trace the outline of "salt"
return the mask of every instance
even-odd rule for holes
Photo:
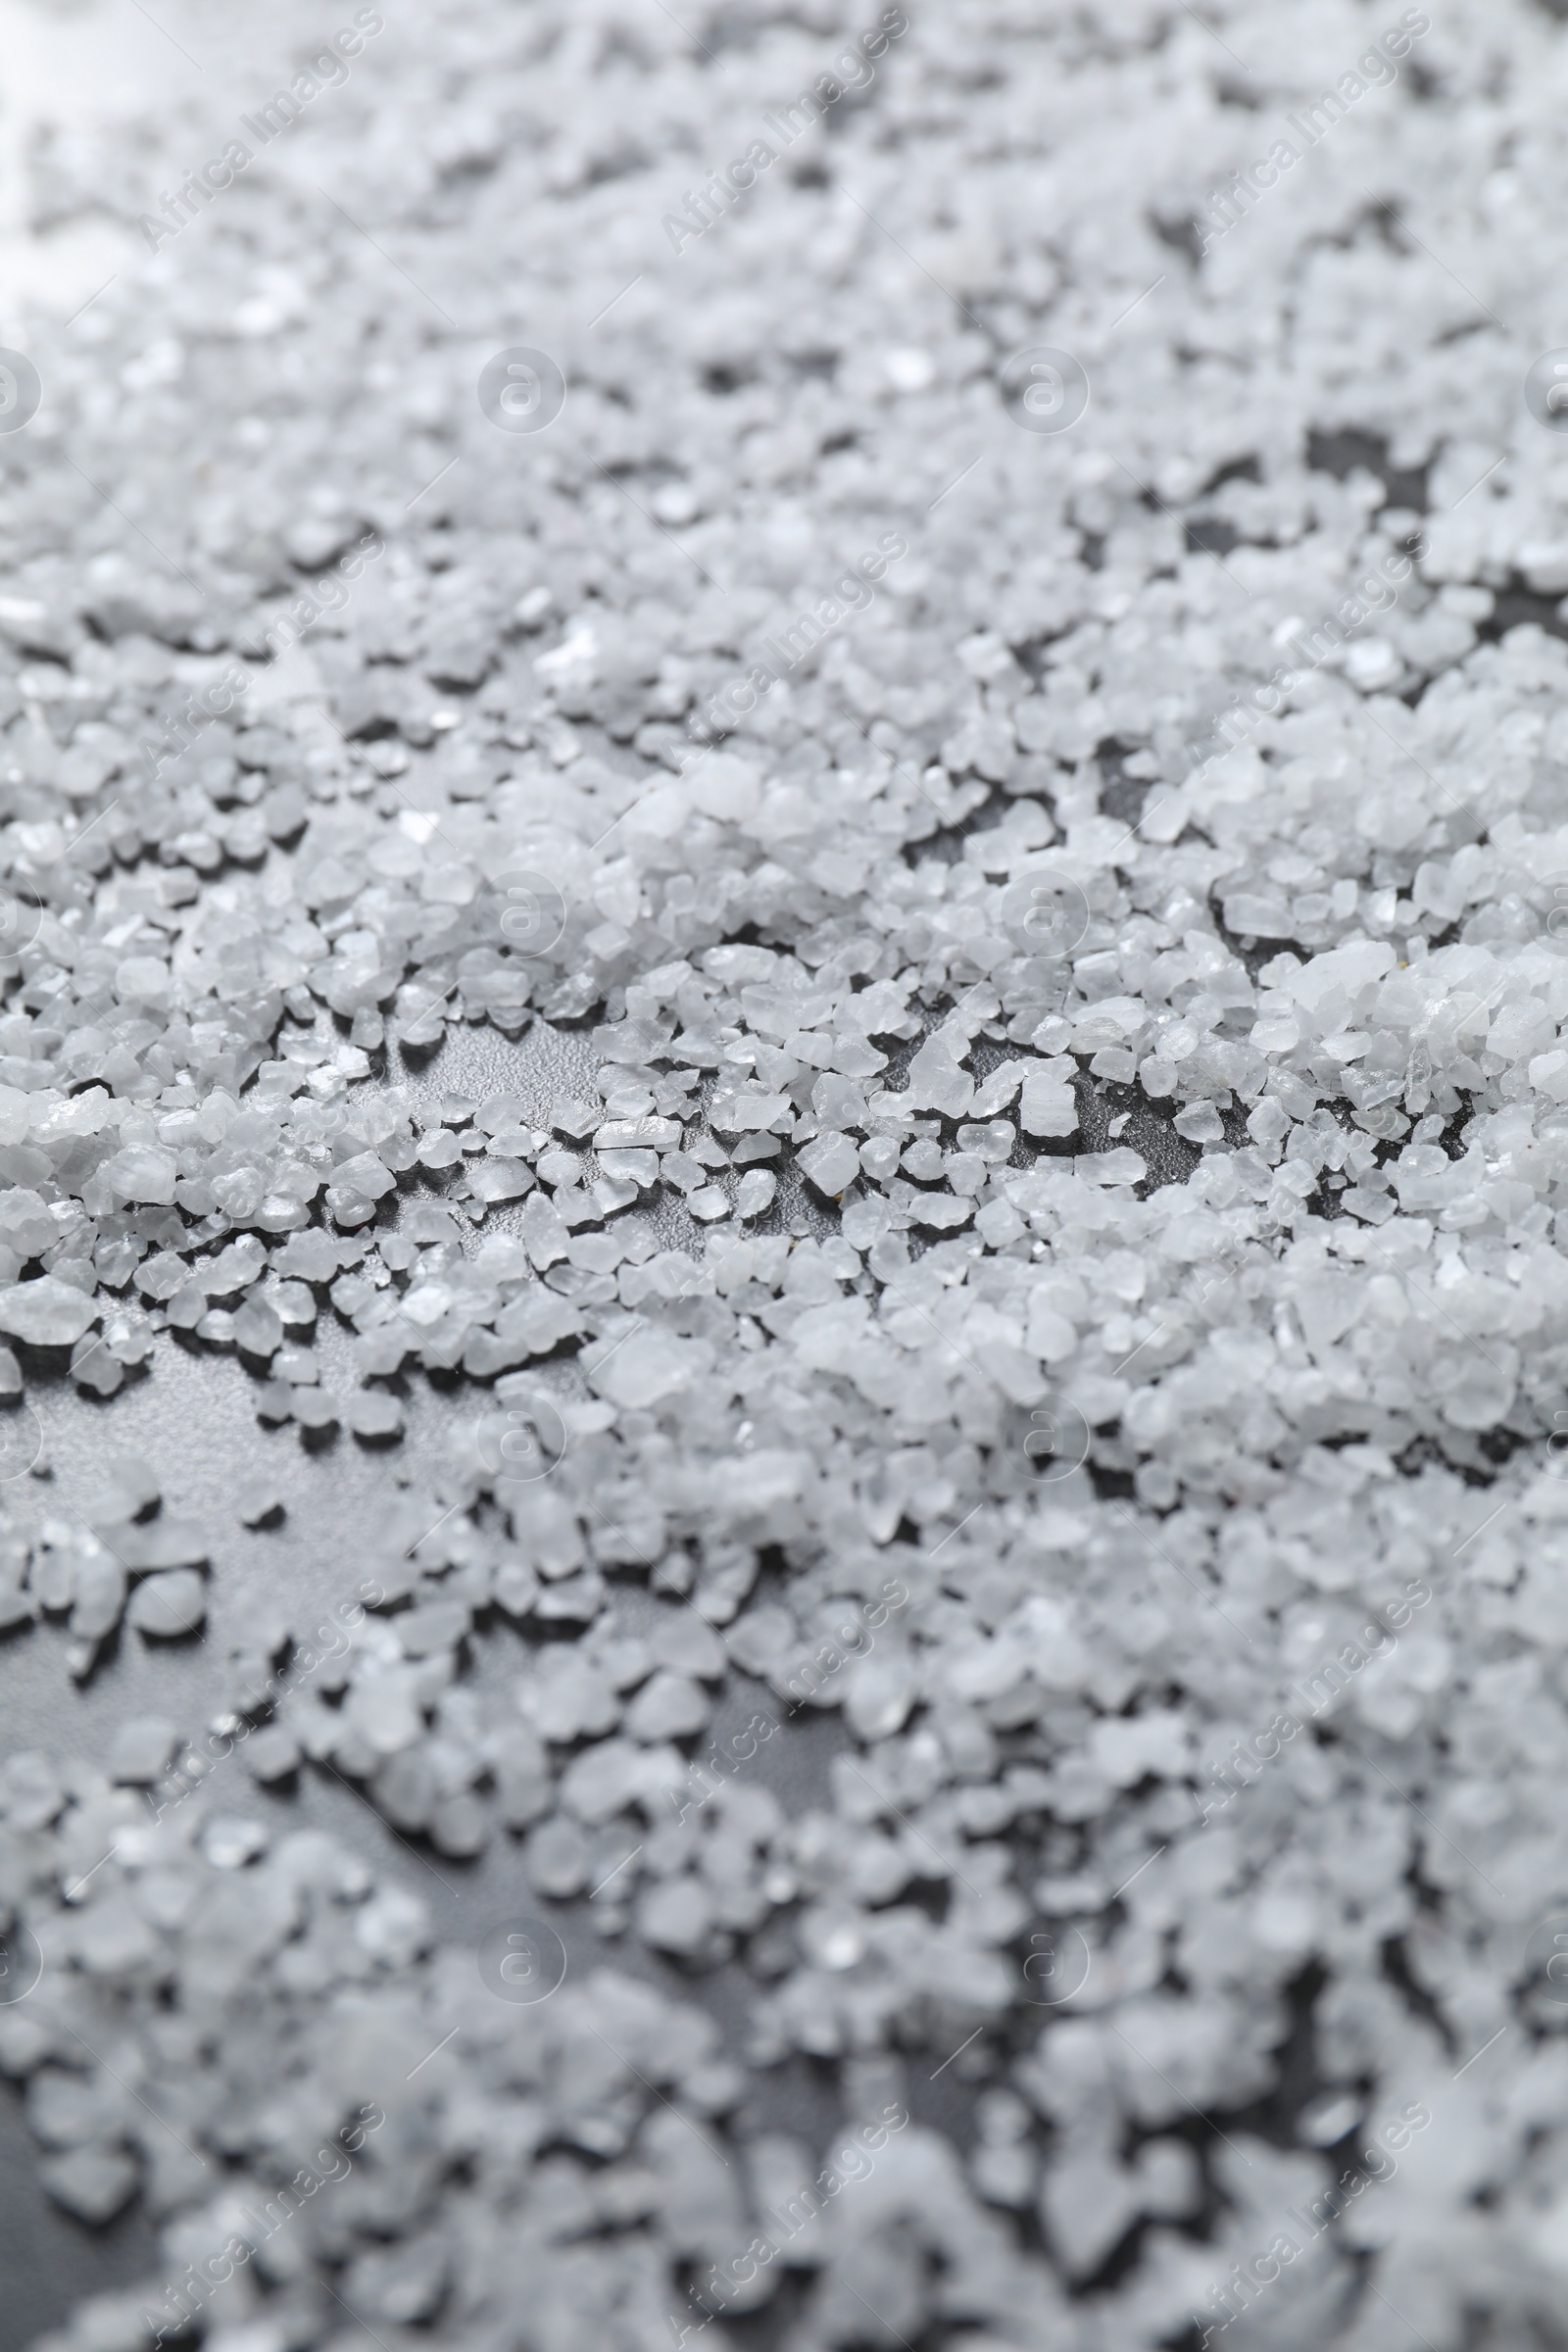
[[[207,1614],[207,1598],[204,1581],[193,1569],[176,1569],[150,1575],[135,1588],[125,1612],[129,1624],[145,1635],[163,1640],[174,1639],[197,1630]]]

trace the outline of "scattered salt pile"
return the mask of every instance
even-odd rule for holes
[[[97,2223],[138,2197],[161,2229],[161,2271],[79,2307],[46,2352],[949,2343],[966,2352],[1191,2345],[1258,2303],[1253,2341],[1383,2347],[1390,2316],[1433,2347],[1547,2339],[1567,2270],[1568,469],[1526,368],[1549,368],[1563,33],[1533,6],[1407,13],[1378,38],[1348,6],[1209,25],[1135,5],[1027,26],[992,6],[703,24],[662,11],[453,7],[417,40],[388,22],[344,85],[65,329],[38,329],[42,405],[4,446],[0,588],[0,1469],[38,1459],[29,1399],[156,1380],[176,1346],[233,1356],[261,1423],[384,1451],[385,1502],[327,1629],[291,1623],[265,1590],[224,1663],[228,1713],[122,1722],[106,1754],[0,1768],[0,2066],[25,2083],[50,2193]],[[0,1548],[0,1623],[57,1625],[85,1682],[120,1628],[179,1642],[204,1624],[220,1533],[165,1506],[159,1476],[106,1448],[103,1494]],[[516,1915],[494,1940],[445,1944],[403,1885],[286,1826],[266,1792],[319,1768],[448,1867],[501,1851]],[[154,203],[147,126],[35,159],[39,221]],[[429,1374],[467,1399],[445,1478],[400,1468]],[[235,1517],[285,1540],[291,1436],[235,1484]],[[817,1802],[773,1763],[804,1720],[843,1730]],[[492,1092],[445,1088],[440,1049],[488,1025],[507,1076]],[[542,1096],[540,1040],[578,1042],[580,1084]]]

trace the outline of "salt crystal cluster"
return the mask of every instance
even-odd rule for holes
[[[1520,386],[1555,338],[1564,33],[1530,0],[1465,0],[1367,65],[1371,21],[1346,7],[1031,17],[981,0],[845,24],[541,3],[521,18],[472,0],[402,28],[170,247],[37,340],[44,408],[0,447],[0,1470],[44,1469],[31,1394],[65,1375],[106,1407],[103,1487],[88,1513],[0,1535],[0,1630],[58,1627],[81,1682],[115,1640],[189,1642],[225,1553],[112,1438],[116,1393],[191,1348],[254,1383],[259,1460],[235,1468],[236,1518],[288,1542],[286,1446],[361,1446],[382,1461],[384,1501],[319,1633],[249,1591],[213,1725],[137,1715],[84,1762],[17,1752],[0,1769],[0,2039],[58,2204],[96,2225],[139,2201],[160,2231],[156,2274],[80,2305],[37,2352],[127,2352],[185,2332],[220,2352],[744,2343],[989,2352],[1192,2347],[1255,2304],[1254,2342],[1507,2348],[1550,2338],[1568,2271],[1568,1860],[1559,1806],[1568,1646],[1568,461]],[[428,1868],[504,1871],[514,1917],[467,1939],[276,1801],[317,1774],[350,1785]],[[36,150],[35,225],[143,214],[150,123]],[[567,385],[546,431],[499,434],[474,386],[494,355],[538,344]],[[1005,364],[1050,342],[1093,391],[1069,432],[1022,429]],[[1324,89],[1345,117],[1274,182],[1234,179]],[[464,1399],[444,1472],[401,1467],[434,1387]],[[777,150],[756,185],[710,173],[766,136]]]

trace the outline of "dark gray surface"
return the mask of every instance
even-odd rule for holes
[[[165,1334],[145,1374],[108,1401],[91,1398],[58,1378],[27,1390],[44,1429],[49,1476],[24,1478],[0,1493],[0,1523],[30,1533],[47,1517],[85,1518],[108,1448],[138,1452],[160,1476],[167,1509],[196,1521],[214,1545],[206,1633],[181,1642],[151,1642],[123,1628],[83,1686],[72,1682],[63,1624],[49,1623],[0,1640],[0,1749],[101,1759],[119,1722],[155,1712],[193,1736],[223,1705],[224,1650],[259,1593],[301,1626],[348,1596],[374,1565],[373,1533],[397,1480],[426,1492],[440,1483],[454,1430],[485,1410],[486,1389],[465,1381],[435,1386],[416,1370],[402,1381],[408,1429],[400,1446],[365,1446],[345,1431],[306,1444],[292,1426],[270,1430],[255,1419],[258,1383],[232,1354]],[[282,1827],[308,1823],[331,1830],[384,1877],[422,1896],[440,1940],[472,1947],[495,1922],[552,1920],[575,1969],[611,1961],[710,2010],[738,2051],[757,1981],[737,1965],[689,1971],[646,1949],[629,1934],[606,1939],[588,1903],[543,1904],[525,1882],[517,1839],[502,1832],[476,1862],[457,1862],[391,1829],[363,1795],[326,1768],[308,1767],[280,1791],[262,1790],[234,1758],[212,1783],[208,1804]],[[41,2329],[60,2323],[80,2295],[138,2278],[155,2266],[155,2232],[135,2206],[103,2230],[74,2222],[44,2196],[17,2090],[0,2089],[0,2260],[9,2288],[0,2315],[0,2352],[22,2352]],[[486,1025],[455,1029],[435,1054],[393,1063],[387,1075],[416,1095],[520,1093],[539,1125],[559,1093],[591,1094],[597,1062],[588,1022],[565,1030],[540,1023],[516,1041]],[[1060,1151],[1105,1149],[1108,1123],[1122,1109],[1133,1113],[1117,1140],[1144,1153],[1152,1185],[1184,1180],[1200,1156],[1139,1094],[1080,1081],[1081,1135]],[[828,1765],[846,1740],[836,1709],[788,1721],[750,1768],[796,1815],[827,1797]],[[837,2117],[828,2072],[800,2059],[758,2080],[768,2126],[825,2134]],[[964,2145],[972,2087],[960,2066],[934,2085],[910,2083],[909,2103]],[[494,1686],[515,1672],[525,1638],[500,1619],[468,1645],[467,1680]],[[281,1524],[251,1532],[237,1522],[233,1498],[241,1479],[264,1467],[275,1477],[286,1507]],[[344,1394],[355,1385],[346,1327],[323,1298],[315,1340],[325,1385]],[[793,1219],[825,1230],[835,1219],[786,1164],[768,1226]],[[701,1249],[700,1231],[668,1193],[649,1210],[667,1246]],[[714,1722],[715,1735],[744,1724],[761,1693],[735,1676]],[[615,1609],[632,1627],[655,1606],[637,1575],[612,1577]],[[376,1225],[389,1228],[412,1200],[440,1197],[440,1184],[407,1180]],[[491,1208],[480,1231],[506,1231],[516,1222],[520,1204]],[[569,1363],[549,1371],[566,1389],[581,1385]]]
[[[454,1430],[485,1409],[486,1390],[465,1381],[437,1388],[416,1370],[403,1382],[408,1432],[398,1447],[365,1446],[343,1430],[322,1443],[256,1421],[258,1383],[232,1354],[164,1334],[145,1373],[109,1400],[91,1398],[61,1378],[28,1385],[28,1397],[43,1426],[48,1476],[28,1476],[0,1491],[0,1526],[31,1534],[47,1518],[85,1518],[109,1449],[136,1452],[160,1475],[167,1510],[197,1522],[214,1546],[206,1632],[178,1642],[150,1642],[124,1627],[82,1686],[72,1680],[62,1620],[0,1638],[0,1755],[35,1748],[52,1757],[102,1760],[117,1725],[132,1715],[160,1714],[194,1736],[223,1705],[224,1650],[257,1594],[266,1594],[300,1626],[346,1598],[373,1565],[372,1537],[396,1480],[426,1490],[439,1482]],[[609,1940],[586,1903],[542,1905],[525,1881],[516,1838],[502,1833],[476,1862],[457,1862],[392,1830],[363,1795],[325,1768],[307,1768],[281,1791],[262,1790],[234,1757],[211,1783],[209,1807],[257,1817],[279,1830],[306,1823],[331,1830],[383,1876],[423,1897],[440,1940],[472,1946],[496,1921],[552,1919],[576,1969],[611,1961],[712,2011],[737,2048],[755,1982],[736,1967],[687,1973],[624,1936]],[[0,2352],[20,2352],[84,2295],[140,2278],[156,2266],[155,2230],[137,2206],[101,2230],[74,2221],[44,2195],[17,2087],[0,2087]],[[418,1095],[520,1093],[542,1125],[558,1093],[591,1093],[596,1061],[589,1023],[567,1031],[541,1024],[514,1042],[488,1026],[456,1030],[439,1051],[387,1073]],[[844,1740],[837,1711],[804,1715],[760,1749],[754,1769],[795,1812],[826,1797],[828,1761]],[[837,2112],[828,2083],[803,2061],[768,2078],[769,2123],[826,2132]],[[516,1672],[525,1638],[501,1619],[468,1648],[468,1680],[500,1684]],[[238,1523],[233,1497],[242,1479],[262,1468],[275,1476],[286,1506],[282,1523],[252,1532]],[[354,1384],[347,1328],[323,1299],[315,1340],[325,1385],[345,1394]],[[613,1605],[631,1626],[655,1607],[636,1576],[612,1577]],[[715,1734],[744,1725],[758,1699],[739,1676],[715,1718]],[[689,1244],[698,1231],[671,1198],[653,1212],[670,1247]],[[440,1193],[416,1181],[377,1223],[390,1227],[409,1200]],[[488,1211],[481,1231],[508,1230],[518,1210],[506,1204]],[[564,1387],[579,1385],[565,1365],[552,1370]]]

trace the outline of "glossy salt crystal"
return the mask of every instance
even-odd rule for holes
[[[626,1729],[637,1739],[652,1742],[686,1737],[702,1729],[708,1720],[710,1702],[697,1685],[676,1674],[662,1672],[654,1676],[638,1693],[625,1714]]]
[[[213,2165],[321,2149],[371,2094],[388,2117],[316,2209],[195,2319],[216,2352],[312,2352],[345,2325],[402,2333],[515,2301],[508,2228],[543,2199],[552,2240],[529,2254],[530,2306],[563,2342],[679,2331],[839,2149],[758,2140],[774,2069],[807,2054],[847,2119],[935,2085],[779,2257],[714,2294],[745,2326],[801,2259],[816,2273],[804,2326],[1171,2342],[1310,2208],[1319,2150],[1414,2101],[1428,2118],[1361,2197],[1362,2271],[1332,2266],[1298,2311],[1282,2274],[1257,2325],[1348,2339],[1542,2327],[1565,2266],[1529,2062],[1551,2019],[1568,664],[1551,631],[1566,544],[1540,376],[1492,401],[1483,436],[1429,364],[1529,254],[1549,277],[1554,229],[1525,172],[1488,164],[1468,193],[1463,291],[1422,117],[1428,79],[1519,157],[1552,146],[1552,27],[1501,18],[1489,47],[1433,24],[1371,74],[1371,122],[1411,228],[1400,240],[1324,241],[1293,196],[1220,203],[1201,174],[1225,144],[1202,27],[1150,53],[984,24],[954,98],[952,59],[916,23],[853,63],[796,27],[722,62],[779,93],[823,87],[841,178],[894,201],[918,268],[892,297],[854,238],[804,305],[790,291],[824,195],[813,171],[643,220],[604,160],[712,121],[717,67],[677,25],[630,53],[553,38],[480,75],[437,26],[416,59],[386,47],[307,101],[360,176],[358,219],[408,213],[409,140],[449,192],[506,171],[506,121],[541,116],[548,218],[500,203],[482,265],[462,203],[425,221],[424,260],[452,313],[479,328],[518,238],[567,261],[629,451],[662,450],[651,488],[582,465],[576,363],[520,540],[492,467],[405,482],[376,434],[445,439],[472,385],[429,360],[326,433],[343,368],[266,188],[245,196],[255,282],[229,289],[223,399],[208,399],[169,286],[199,293],[226,214],[178,229],[173,278],[101,289],[50,360],[46,410],[19,441],[0,662],[16,690],[0,943],[14,950],[0,1072],[0,1357],[10,1395],[30,1348],[74,1347],[72,1391],[22,1398],[1,1563],[26,1640],[91,1673],[122,1573],[74,1523],[38,1527],[23,1431],[35,1400],[68,1512],[133,1562],[132,1616],[204,1554],[129,1480],[81,1503],[59,1408],[135,1416],[190,1343],[227,1394],[326,1436],[392,1425],[394,1377],[460,1381],[452,1486],[365,1515],[366,1563],[395,1602],[287,1687],[248,1648],[232,1666],[273,1726],[216,1736],[276,1778],[321,1757],[404,1835],[431,1835],[444,1877],[497,1837],[512,1859],[533,1969],[561,1898],[566,1973],[538,2005],[503,2007],[475,1944],[321,1850],[276,1869],[108,1811],[92,1741],[45,1787],[35,1764],[0,1766],[7,1830],[80,1891],[80,2035],[113,2069],[0,2001],[10,2069],[82,2086],[85,2139],[41,2159],[51,2193],[96,2219],[140,2181],[159,2231],[152,2301],[228,2226]],[[988,353],[944,314],[942,286],[1019,339],[1057,263],[1018,256],[986,223],[1012,218],[1013,115],[1065,140],[1059,241],[1104,297],[1079,354]],[[487,1484],[472,1381],[542,1377],[567,1435],[539,1479]],[[84,540],[56,428],[168,555]],[[601,1922],[696,1977],[728,1955],[724,2000],[601,1967]],[[416,2221],[408,2117],[502,2157],[429,2183]],[[1280,2002],[1313,1969],[1311,2091],[1280,2072]],[[49,2352],[126,2352],[150,2330],[79,2302]],[[466,1624],[530,1662],[530,1720],[466,1659]],[[233,657],[251,685],[179,751],[165,733]],[[1126,223],[1191,216],[1191,301]],[[280,662],[271,532],[317,615]],[[84,203],[74,130],[39,148],[47,211]],[[429,297],[393,272],[376,293],[393,344],[415,349]],[[808,1789],[784,1766],[795,1716],[833,1744]],[[1175,364],[1195,304],[1233,378]],[[1279,1739],[1283,1705],[1305,1716],[1326,1661],[1330,1738]],[[1074,365],[1092,378],[1087,418],[1054,426]],[[1287,327],[1289,415],[1258,370]],[[88,139],[106,185],[134,126]]]
[[[232,1335],[235,1345],[248,1354],[264,1359],[273,1356],[283,1342],[283,1323],[269,1300],[253,1292],[233,1316]]]
[[[737,1188],[734,1212],[743,1220],[763,1215],[777,1195],[777,1180],[770,1170],[751,1168],[743,1175]]]
[[[268,1832],[260,1822],[229,1815],[220,1815],[210,1820],[203,1829],[201,1840],[203,1852],[217,1868],[228,1871],[238,1870],[266,1850],[269,1840]]]
[[[174,1152],[151,1144],[128,1147],[110,1157],[105,1163],[103,1175],[120,1200],[127,1202],[169,1204],[173,1201],[177,1163]]]
[[[160,1639],[174,1639],[192,1632],[203,1623],[208,1609],[205,1581],[194,1569],[175,1569],[147,1576],[133,1591],[125,1612],[127,1620],[139,1633]]]
[[[827,1133],[804,1148],[799,1156],[801,1166],[818,1192],[836,1199],[859,1174],[859,1156],[857,1147],[848,1136]]]
[[[236,1514],[244,1525],[254,1527],[264,1525],[282,1509],[282,1497],[279,1481],[270,1474],[262,1472],[242,1482],[235,1498]]]
[[[47,1273],[28,1282],[0,1287],[0,1329],[37,1347],[67,1347],[78,1339],[98,1318],[98,1309],[91,1298],[74,1287]]]
[[[112,1778],[130,1783],[156,1781],[172,1758],[179,1738],[177,1727],[166,1718],[141,1717],[126,1720],[118,1727],[109,1750],[107,1766]]]
[[[364,1391],[351,1396],[344,1409],[344,1416],[351,1430],[358,1436],[368,1439],[387,1439],[401,1434],[404,1426],[404,1410],[398,1398],[383,1392]]]
[[[304,1431],[316,1432],[328,1429],[335,1425],[339,1417],[339,1401],[329,1393],[313,1386],[299,1386],[290,1390],[290,1403],[293,1417]]]

